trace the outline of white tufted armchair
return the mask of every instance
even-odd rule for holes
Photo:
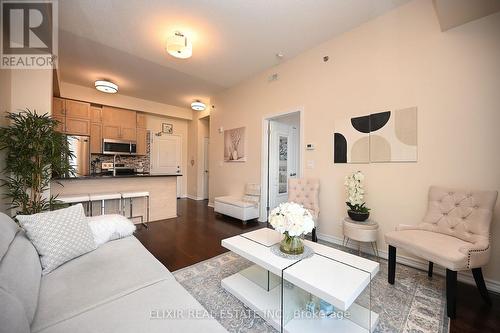
[[[313,217],[316,226],[318,221],[319,213],[319,180],[312,178],[289,178],[288,185],[288,202],[294,202],[300,204],[305,208],[309,210]],[[312,230],[312,240],[317,243],[316,227]]]
[[[396,230],[385,235],[385,239],[389,246],[389,268],[388,283],[395,284],[396,248],[400,248],[429,261],[428,276],[432,277],[433,263],[436,263],[446,268],[446,279],[447,313],[450,318],[454,318],[456,313],[456,296],[457,272],[471,269],[477,286],[482,297],[487,303],[491,304],[482,273],[481,267],[487,264],[490,258],[490,226],[497,197],[497,191],[474,191],[458,190],[439,187],[431,187],[428,196],[428,209],[422,223],[413,226],[401,225]]]

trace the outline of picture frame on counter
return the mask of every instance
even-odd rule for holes
[[[173,124],[166,123],[162,123],[162,133],[169,134],[173,134]]]

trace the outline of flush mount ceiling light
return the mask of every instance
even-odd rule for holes
[[[192,56],[192,46],[191,42],[182,32],[176,31],[173,35],[167,38],[166,47],[167,52],[174,57],[182,59],[188,58]]]
[[[99,80],[95,81],[95,88],[100,91],[102,92],[109,93],[116,93],[118,90],[118,85],[115,84],[109,81],[102,80]]]
[[[196,111],[204,111],[206,109],[206,105],[200,101],[198,100],[196,100],[191,103],[191,108]]]

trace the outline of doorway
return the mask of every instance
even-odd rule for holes
[[[181,166],[182,164],[182,138],[178,135],[152,135],[151,160],[151,174],[182,174]],[[177,177],[177,198],[181,198],[182,188],[182,176]]]
[[[203,199],[208,199],[209,197],[209,139],[210,138],[206,137],[203,140],[203,191]]]
[[[301,158],[302,126],[301,111],[293,112],[270,117],[264,119],[264,130],[262,170],[263,172],[263,192],[261,203],[261,221],[265,221],[270,211],[281,203],[288,201],[288,179],[301,176]]]

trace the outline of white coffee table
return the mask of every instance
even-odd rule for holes
[[[234,295],[280,332],[347,332],[352,333],[373,331],[378,323],[378,315],[371,310],[371,280],[379,271],[379,263],[307,240],[303,242],[315,252],[311,257],[300,260],[285,258],[272,253],[271,248],[280,242],[282,235],[271,229],[265,228],[222,240],[221,245],[256,264],[221,281],[222,287]],[[317,302],[317,297],[335,306],[335,317],[312,317],[310,312],[306,312],[306,303],[312,300]]]

